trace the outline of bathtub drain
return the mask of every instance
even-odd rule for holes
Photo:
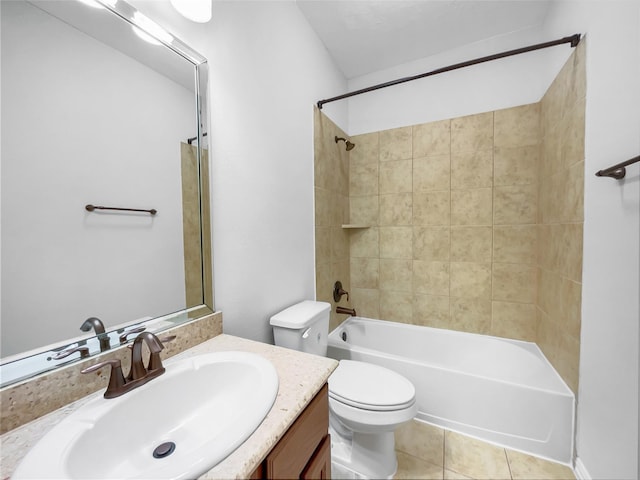
[[[342,340],[346,342],[347,340],[347,335],[346,331],[343,331],[341,335]]]

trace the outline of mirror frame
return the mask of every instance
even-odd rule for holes
[[[190,307],[142,322],[137,320],[107,328],[105,335],[89,337],[86,335],[49,345],[0,360],[0,388],[8,387],[43,373],[52,371],[103,353],[99,347],[100,339],[107,335],[111,340],[116,339],[133,325],[138,326],[143,323],[155,328],[149,331],[157,333],[214,313],[213,280],[212,272],[210,202],[207,134],[208,130],[208,66],[207,59],[172,34],[172,40],[168,42],[156,33],[137,21],[134,16],[139,10],[122,0],[113,3],[108,0],[93,0],[117,17],[151,36],[163,46],[191,63],[194,69],[194,85],[196,112],[195,118],[197,127],[196,137],[190,140],[197,141],[197,162],[199,183],[202,290],[203,294],[202,304]],[[56,360],[54,364],[47,364],[55,354],[67,349],[81,345],[90,345],[89,356],[81,357],[76,353],[67,358]],[[125,342],[116,342],[110,350],[115,350],[124,346],[135,338],[132,334]],[[9,373],[8,368],[25,372],[17,376],[11,373],[6,381],[4,373]],[[37,6],[38,0],[30,2]]]

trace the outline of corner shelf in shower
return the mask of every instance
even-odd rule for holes
[[[361,229],[365,229],[370,228],[370,225],[358,224],[342,224],[342,229],[352,230]]]

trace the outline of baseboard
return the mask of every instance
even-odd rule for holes
[[[576,458],[574,471],[577,480],[592,480],[592,478],[580,458],[578,458],[580,457]]]

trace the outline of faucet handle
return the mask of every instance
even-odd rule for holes
[[[58,352],[50,358],[54,360],[59,360],[65,358],[74,353],[79,352],[80,354],[80,358],[87,358],[89,355],[89,348],[85,346],[78,346],[71,348]]]
[[[91,373],[107,366],[111,366],[111,373],[108,386],[104,394],[104,398],[114,398],[123,394],[125,390],[123,388],[126,383],[122,370],[120,359],[113,359],[101,362],[80,371],[82,374]]]
[[[345,295],[347,296],[347,301],[349,301],[349,293],[343,289],[343,287],[341,281],[336,281],[334,285],[333,296],[335,302],[339,302],[342,296]]]
[[[134,334],[140,333],[146,329],[147,328],[143,326],[139,326],[139,327],[134,328],[123,333],[119,336],[119,342],[122,344],[127,342],[128,340],[127,336]]]

